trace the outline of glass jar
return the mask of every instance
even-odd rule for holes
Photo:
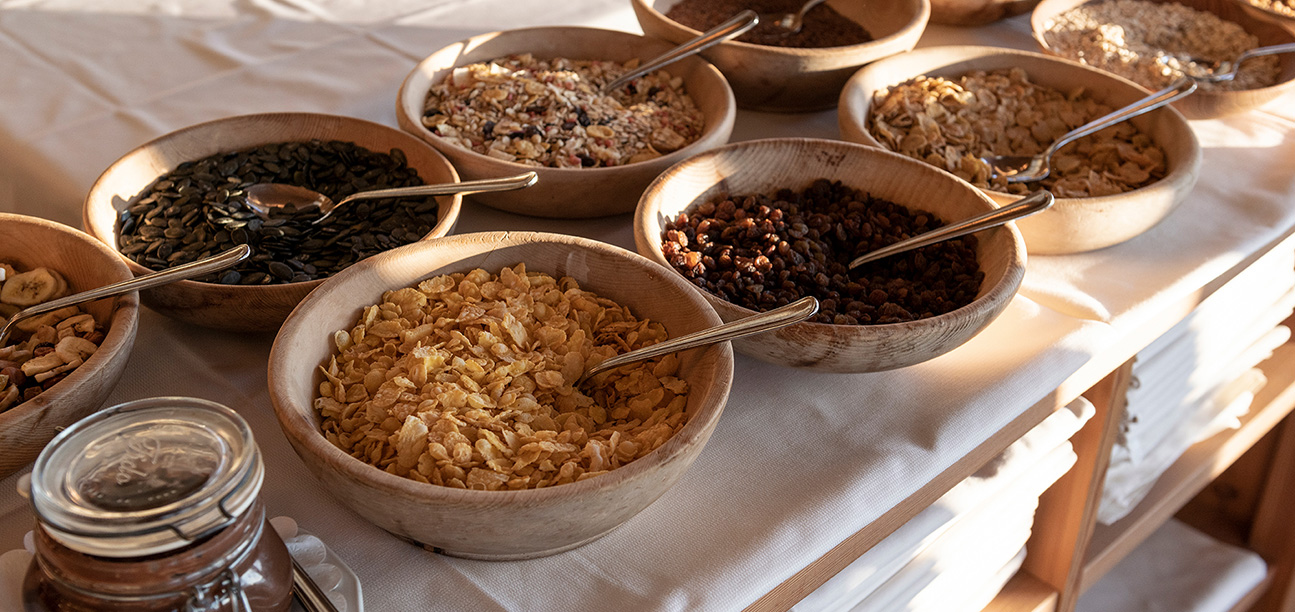
[[[37,520],[34,558],[25,579],[23,595],[26,612],[76,612],[107,609],[131,612],[281,612],[291,604],[291,560],[282,540],[269,524],[258,495],[265,473],[249,425],[232,410],[212,402],[191,398],[166,397],[127,402],[96,413],[63,431],[41,452],[32,470],[30,498]]]

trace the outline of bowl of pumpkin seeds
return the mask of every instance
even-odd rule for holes
[[[394,128],[354,118],[312,113],[268,113],[230,117],[182,128],[139,146],[110,165],[91,187],[82,210],[86,231],[116,250],[134,274],[139,275],[188,263],[245,243],[253,247],[253,255],[235,267],[199,280],[183,281],[142,292],[141,303],[165,315],[200,326],[239,331],[275,331],[299,301],[326,278],[367,257],[409,243],[445,236],[453,231],[462,202],[462,195],[383,198],[345,203],[323,219],[320,207],[297,202],[257,208],[248,203],[248,192],[266,184],[295,186],[317,192],[337,202],[351,194],[389,188],[459,182],[458,174],[447,159],[421,140]]]

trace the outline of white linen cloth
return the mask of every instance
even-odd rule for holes
[[[1220,542],[1172,518],[1164,524],[1080,597],[1075,612],[1226,612],[1263,580],[1268,567],[1258,554]]]
[[[550,559],[517,563],[468,562],[435,555],[405,544],[359,519],[322,490],[282,438],[268,403],[264,368],[272,336],[230,334],[188,327],[145,310],[128,370],[109,402],[172,394],[194,395],[227,404],[249,420],[266,460],[264,497],[271,513],[291,516],[337,551],[358,574],[373,610],[601,610],[739,610],[905,499],[1011,421],[1125,334],[1167,315],[1163,311],[1295,225],[1289,157],[1295,142],[1295,123],[1266,111],[1196,126],[1208,148],[1200,186],[1169,221],[1126,245],[1078,257],[1032,257],[1024,291],[994,324],[959,350],[919,366],[878,374],[832,375],[786,370],[739,357],[727,410],[706,450],[681,482],[647,510],[602,540]],[[342,0],[0,0],[0,155],[0,209],[79,225],[81,200],[96,176],[121,154],[172,129],[235,114],[290,110],[345,114],[394,125],[394,102],[399,83],[419,59],[444,45],[484,31],[549,24],[588,25],[638,31],[629,5],[622,0],[399,0],[381,3]],[[468,202],[457,231],[528,229],[578,234],[633,248],[628,215],[589,221],[538,220],[499,213]],[[786,135],[838,136],[831,111],[801,116],[740,112],[734,138]],[[975,30],[930,29],[923,45],[969,37],[983,43],[1031,48],[1024,19]],[[0,549],[14,548],[33,518],[8,479],[0,480]]]

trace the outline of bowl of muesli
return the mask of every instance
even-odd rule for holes
[[[1191,68],[1190,61],[1209,69],[1217,62],[1231,62],[1248,49],[1295,42],[1295,32],[1252,14],[1247,0],[1119,0],[1100,2],[1081,0],[1044,0],[1035,9],[1030,18],[1034,37],[1044,52],[1079,62],[1128,79],[1152,91],[1167,87]],[[1241,64],[1234,79],[1215,83],[1200,80],[1197,91],[1173,104],[1189,119],[1212,119],[1258,108],[1295,89],[1295,53],[1256,57]]]
[[[404,247],[370,258],[328,280],[302,302],[277,335],[269,359],[269,390],[282,430],[306,465],[339,500],[373,523],[398,536],[449,555],[491,560],[533,558],[568,550],[601,537],[648,506],[674,484],[698,456],[720,418],[732,382],[733,352],[723,343],[628,365],[579,383],[584,371],[610,356],[720,324],[719,317],[687,281],[630,251],[585,238],[528,232],[493,232],[461,235]]]
[[[631,0],[638,23],[646,34],[680,45],[747,8],[760,14],[761,24],[738,38],[720,43],[699,53],[723,72],[732,87],[740,108],[776,112],[806,112],[833,108],[843,85],[858,68],[872,61],[911,50],[923,34],[932,10],[930,0],[889,0],[881,3],[862,0],[828,0],[805,13],[802,30],[793,33],[775,24],[785,14],[798,12],[804,0]]]
[[[655,176],[678,160],[727,142],[737,114],[732,92],[720,71],[697,56],[689,57],[604,94],[600,87],[672,47],[666,42],[624,32],[582,27],[540,27],[488,33],[449,45],[420,62],[402,83],[396,107],[400,127],[424,140],[450,159],[464,179],[489,178],[531,170],[539,174],[538,184],[522,192],[479,194],[469,197],[488,206],[514,213],[553,218],[588,218],[632,211],[640,193]]]
[[[30,463],[60,430],[99,409],[123,373],[135,338],[138,322],[139,298],[134,292],[24,319],[0,346],[0,449],[0,477],[10,474]],[[56,222],[21,215],[0,213],[0,324],[23,309],[76,293],[131,279],[131,273],[113,250],[86,234]]]
[[[1041,187],[1051,190],[1058,199],[1050,209],[1017,221],[1031,254],[1063,254],[1090,251],[1124,242],[1154,227],[1178,206],[1194,186],[1202,158],[1199,143],[1183,116],[1172,108],[1160,108],[1072,143],[1053,156],[1051,176],[1041,182],[1009,184],[992,174],[988,165],[979,158],[989,155],[1035,155],[1049,146],[1056,138],[1074,128],[1145,96],[1147,91],[1125,79],[1069,61],[1037,53],[989,47],[956,47],[924,48],[868,66],[855,75],[842,93],[837,119],[844,139],[897,152],[926,162],[972,183],[1001,205],[1015,201],[1030,190]]]

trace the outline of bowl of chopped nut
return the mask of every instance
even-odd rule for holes
[[[631,0],[641,28],[647,35],[682,44],[747,8],[760,13],[761,25],[735,39],[727,41],[700,52],[728,78],[740,108],[778,112],[804,112],[833,108],[843,85],[859,67],[881,58],[911,50],[921,36],[931,14],[930,0],[894,0],[886,2],[867,2],[860,0],[829,0],[805,13],[802,30],[792,31],[776,24],[782,15],[798,12],[804,0]]]
[[[470,197],[482,204],[513,213],[552,218],[589,218],[630,212],[643,189],[658,173],[681,159],[728,141],[736,116],[732,91],[720,72],[699,57],[689,57],[604,94],[602,86],[672,47],[663,41],[624,32],[582,27],[540,27],[488,33],[449,45],[421,61],[402,83],[397,102],[397,117],[401,128],[419,137],[450,159],[465,179],[487,178],[532,170],[539,174],[538,185],[521,192],[478,194]]]
[[[0,347],[0,449],[0,476],[11,474],[35,459],[46,443],[65,427],[97,410],[119,380],[134,342],[138,318],[138,297],[134,293],[66,308],[24,320]],[[52,221],[0,212],[0,319],[7,319],[23,309],[71,294],[130,279],[131,273],[112,250],[82,232]]]
[[[842,93],[837,119],[845,140],[898,152],[944,169],[974,184],[1001,205],[1014,201],[1033,188],[1048,188],[1058,198],[1050,210],[1016,221],[1031,254],[1068,254],[1099,249],[1127,241],[1156,225],[1179,205],[1195,184],[1201,159],[1201,147],[1186,120],[1172,108],[1160,108],[1074,142],[1053,155],[1051,176],[1037,183],[1007,183],[1004,178],[993,176],[984,155],[1037,155],[1065,132],[1147,95],[1144,89],[1122,78],[1066,60],[1035,53],[988,47],[930,47],[872,64],[855,75]]]
[[[1025,248],[1018,230],[1010,224],[849,268],[854,258],[897,241],[996,208],[987,196],[951,174],[909,158],[872,147],[832,140],[783,138],[738,142],[699,155],[669,169],[645,193],[636,212],[634,228],[637,251],[696,285],[723,320],[730,321],[813,295],[821,305],[815,319],[735,342],[736,351],[779,365],[835,372],[872,372],[904,367],[935,358],[965,343],[998,316],[1014,296],[1024,276]]]
[[[526,232],[495,232],[463,235],[407,246],[370,258],[328,280],[302,302],[281,328],[270,354],[269,377],[271,400],[284,433],[302,460],[339,500],[381,528],[438,552],[477,559],[523,559],[553,554],[595,540],[637,514],[675,483],[701,451],[717,423],[732,383],[732,347],[718,344],[632,364],[579,381],[586,370],[610,356],[721,323],[716,313],[686,281],[633,252],[585,238]]]
[[[1120,2],[1092,2],[1085,0],[1044,0],[1035,9],[1030,18],[1034,37],[1044,51],[1118,75],[1151,90],[1162,89],[1198,65],[1208,69],[1217,62],[1232,62],[1248,49],[1295,42],[1295,32],[1249,13],[1247,0],[1124,0]],[[1173,105],[1189,119],[1212,119],[1258,108],[1295,88],[1295,53],[1251,58],[1240,65],[1235,78],[1221,82],[1199,81],[1197,91]]]
[[[407,197],[357,201],[341,206],[320,223],[320,209],[314,205],[275,207],[263,215],[247,205],[247,190],[254,185],[274,184],[309,188],[336,201],[359,191],[460,181],[449,161],[419,139],[397,129],[358,119],[313,113],[269,113],[230,117],[186,127],[139,146],[109,166],[90,188],[82,212],[87,232],[115,249],[136,275],[180,265],[247,243],[254,248],[252,257],[232,268],[206,278],[178,282],[141,292],[143,304],[167,316],[200,326],[242,331],[276,330],[298,302],[325,278],[370,255],[407,243],[449,235],[457,221],[463,196]]]

